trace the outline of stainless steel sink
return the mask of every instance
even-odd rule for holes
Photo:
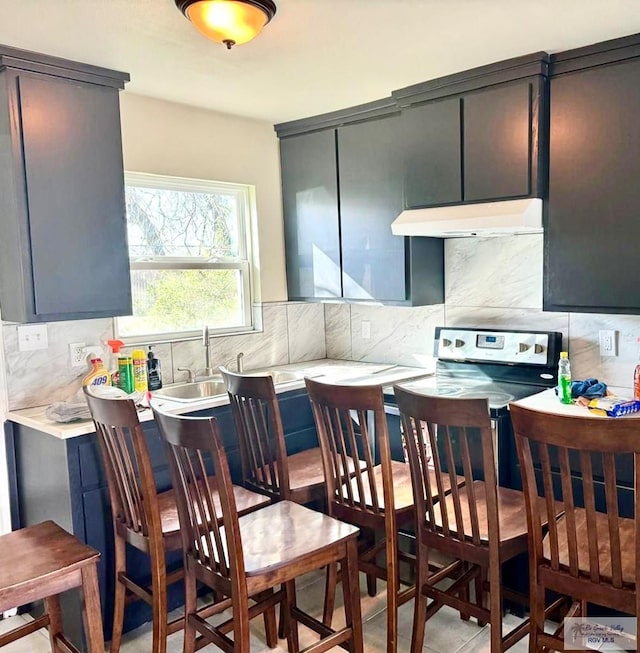
[[[181,402],[189,402],[222,395],[226,395],[227,391],[223,380],[221,376],[218,376],[191,383],[184,383],[167,386],[159,390],[153,392],[153,397],[162,397]]]
[[[218,375],[202,380],[190,383],[182,383],[167,386],[159,390],[153,392],[153,397],[162,397],[180,402],[191,402],[223,395],[227,393],[226,387],[222,377]],[[301,373],[281,370],[273,370],[262,372],[256,372],[252,375],[260,375],[269,374],[273,379],[274,385],[278,386],[300,380],[304,377]]]
[[[303,374],[297,372],[278,370],[267,371],[266,374],[270,375],[273,379],[274,385],[278,385],[300,380],[304,378]],[[256,375],[265,374],[264,372],[260,373],[256,373]]]

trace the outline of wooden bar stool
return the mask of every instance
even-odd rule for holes
[[[115,592],[113,626],[110,653],[119,653],[126,604],[134,600],[143,600],[152,607],[153,631],[153,653],[166,653],[167,636],[184,628],[183,616],[168,622],[167,586],[182,580],[184,576],[183,567],[168,572],[165,556],[167,552],[182,550],[175,492],[171,489],[158,494],[146,440],[134,402],[129,399],[106,399],[93,396],[85,389],[85,394],[95,425],[102,458],[106,473],[112,513],[115,547]],[[151,576],[151,587],[136,582],[126,569],[126,548],[127,544],[147,554],[150,558]],[[245,513],[270,502],[269,498],[238,486],[232,486],[240,513]],[[220,502],[214,483],[214,500]]]
[[[397,650],[398,607],[413,598],[416,586],[401,587],[399,573],[399,560],[405,560],[412,568],[415,560],[398,549],[398,527],[414,523],[414,504],[409,467],[407,463],[391,460],[388,429],[381,386],[353,386],[329,384],[305,378],[321,446],[325,470],[327,499],[330,515],[359,527],[362,531],[359,554],[359,570],[367,574],[369,595],[375,595],[375,578],[384,579],[387,584],[387,651],[393,653]],[[325,623],[330,623],[335,591],[334,579],[328,578],[325,611]],[[374,450],[379,453],[380,463],[375,465]],[[359,464],[354,465],[352,459],[359,460]]]
[[[250,489],[264,493],[276,500],[284,499],[305,505],[312,502],[324,503],[326,495],[324,475],[320,448],[316,447],[290,455],[287,452],[279,406],[272,377],[268,375],[255,376],[234,373],[221,366],[220,371],[227,387],[234,423],[240,446],[243,480],[243,484]]]
[[[62,617],[59,594],[70,589],[77,588],[82,592],[86,641],[89,653],[104,653],[104,645],[97,574],[97,564],[100,557],[99,552],[81,542],[50,520],[0,536],[0,613],[35,601],[44,600],[46,613],[42,616],[0,636],[0,648],[45,627],[49,630],[52,651],[65,651],[80,653],[79,649],[66,639],[62,631]]]
[[[298,653],[298,622],[320,634],[321,639],[305,649],[305,653],[319,653],[341,646],[352,653],[363,653],[363,635],[357,577],[357,528],[290,501],[284,500],[239,517],[232,490],[228,464],[215,418],[197,418],[162,414],[154,410],[155,418],[163,437],[169,445],[172,477],[177,494],[186,567],[186,616],[184,653],[191,653],[202,644],[211,643],[227,652],[248,653],[250,649],[249,619],[264,613],[269,645],[269,626],[275,631],[275,605],[282,605],[284,628],[290,653]],[[296,601],[295,579],[311,571],[338,564],[342,565],[346,625],[338,630],[331,629],[300,609]],[[205,620],[196,603],[196,581],[211,587],[218,600],[218,612],[232,608],[232,617],[215,626]],[[222,522],[205,519],[215,510],[208,482],[208,463],[211,459],[221,500]]]
[[[481,624],[490,623],[491,653],[503,653],[528,633],[528,620],[503,635],[502,604],[504,595],[526,603],[526,597],[520,597],[502,587],[502,564],[527,550],[528,538],[524,493],[498,486],[494,445],[487,399],[447,398],[417,394],[396,385],[394,391],[404,431],[418,436],[405,438],[416,504],[416,537],[417,575],[411,653],[422,652],[426,619],[445,604],[463,614],[476,617]],[[438,551],[454,559],[448,566],[433,574],[429,569],[429,554]],[[446,574],[455,580],[446,588],[439,584]],[[472,581],[475,585],[475,596],[471,597],[467,589]],[[463,484],[453,482],[457,473],[463,477]],[[552,502],[548,509],[556,510]],[[434,485],[439,491],[433,494]]]
[[[567,649],[583,648],[584,642],[570,644],[571,633],[564,633],[562,623],[554,634],[545,631],[545,615],[555,607],[546,603],[549,591],[570,597],[573,602],[566,617],[586,617],[587,602],[635,616],[636,634],[640,633],[640,595],[636,589],[640,572],[640,420],[633,418],[601,418],[593,416],[567,416],[535,411],[512,404],[510,409],[522,473],[528,523],[531,615],[529,651],[565,650],[564,634],[568,640]],[[545,516],[555,501],[564,510],[557,519],[546,523]],[[637,649],[637,637],[624,648]]]

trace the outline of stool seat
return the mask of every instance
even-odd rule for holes
[[[49,630],[53,650],[58,650],[61,641],[72,651],[78,651],[62,634],[62,622],[58,594],[77,587],[83,592],[86,637],[89,653],[102,653],[104,648],[97,577],[97,564],[101,554],[91,547],[84,544],[50,520],[0,536],[0,613],[36,601],[45,600],[46,614],[33,622],[0,636],[0,647],[46,626]]]

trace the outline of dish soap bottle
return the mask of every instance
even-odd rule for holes
[[[147,355],[147,368],[148,390],[153,391],[158,390],[162,388],[162,378],[160,360],[154,356],[151,345],[149,347],[149,351]]]
[[[100,386],[111,386],[111,381],[110,376],[101,358],[97,356],[90,359],[92,367],[91,371],[82,379],[82,386],[89,386],[91,389]]]
[[[568,352],[561,352],[558,367],[558,395],[562,404],[573,404],[571,393],[571,377],[570,364],[568,356]]]

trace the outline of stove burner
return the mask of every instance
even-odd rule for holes
[[[506,406],[514,399],[513,395],[506,393],[497,391],[485,390],[476,390],[470,389],[463,392],[463,398],[487,398],[490,406],[493,407],[499,407]]]
[[[440,396],[458,396],[463,393],[463,389],[461,386],[444,384],[438,384],[436,388],[433,389],[433,394]]]

